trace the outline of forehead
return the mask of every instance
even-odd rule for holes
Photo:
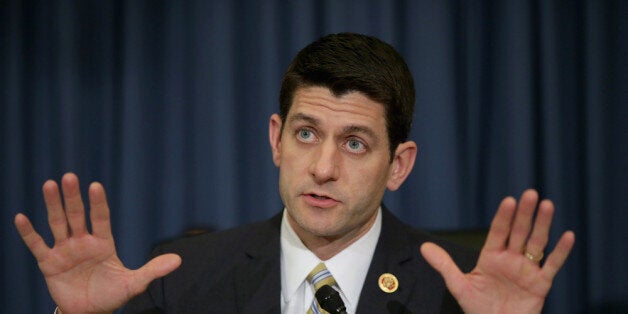
[[[297,89],[294,95],[293,102],[288,114],[287,123],[294,117],[311,116],[319,120],[339,120],[349,124],[354,123],[365,124],[378,130],[381,126],[385,128],[385,117],[384,106],[380,103],[373,100],[361,92],[349,92],[336,97],[328,88],[312,86]]]

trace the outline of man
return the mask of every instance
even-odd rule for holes
[[[270,116],[269,137],[274,163],[279,169],[279,190],[285,209],[271,220],[230,230],[180,240],[158,247],[153,259],[135,272],[124,267],[117,256],[110,227],[109,212],[103,187],[95,182],[88,188],[92,234],[87,231],[77,176],[67,173],[62,179],[64,206],[56,183],[48,180],[43,187],[55,247],[47,247],[25,216],[18,213],[15,223],[23,239],[38,261],[53,299],[62,313],[91,313],[110,312],[128,303],[126,311],[133,313],[165,312],[172,313],[279,313],[319,312],[321,305],[314,296],[320,277],[337,292],[349,313],[444,313],[464,311],[468,313],[539,313],[556,274],[565,261],[575,241],[574,233],[567,231],[541,266],[554,208],[549,200],[539,201],[535,190],[524,191],[518,203],[511,197],[505,198],[500,205],[479,258],[473,253],[413,229],[397,220],[381,203],[385,190],[397,190],[412,170],[417,152],[416,144],[408,140],[414,105],[414,90],[412,77],[403,59],[391,46],[373,37],[346,33],[325,36],[303,49],[292,62],[283,78],[280,96],[280,113]]]

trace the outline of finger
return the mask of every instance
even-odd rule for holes
[[[66,215],[72,236],[81,236],[87,233],[85,217],[85,211],[83,202],[80,191],[78,177],[72,173],[66,173],[62,179],[62,187],[65,204]]]
[[[158,278],[165,276],[179,267],[181,263],[181,259],[179,255],[173,254],[164,254],[154,258],[135,272],[136,280],[131,284],[130,288],[133,295],[136,295],[146,290],[149,283]]]
[[[465,291],[464,287],[466,282],[466,278],[446,251],[434,243],[427,242],[420,246],[421,253],[427,262],[437,271],[441,274],[449,290],[456,299]]]
[[[572,249],[575,243],[575,234],[571,231],[566,231],[561,237],[559,241],[554,249],[547,258],[542,268],[542,271],[546,278],[547,278],[551,281],[555,276],[564,264]]]
[[[46,206],[47,207],[48,221],[51,231],[56,242],[61,242],[68,238],[68,226],[66,217],[61,200],[57,183],[51,180],[49,180],[44,183],[42,189]]]
[[[526,244],[525,251],[534,256],[542,256],[543,252],[548,241],[551,224],[554,211],[554,206],[552,202],[548,200],[544,200],[540,203],[532,232]]]
[[[31,252],[35,257],[38,261],[42,260],[47,253],[50,249],[47,245],[43,239],[34,229],[31,223],[28,218],[24,215],[20,213],[16,215],[14,223],[21,237]]]
[[[508,242],[508,247],[512,252],[521,253],[524,251],[525,243],[530,233],[532,223],[532,219],[538,200],[538,193],[534,190],[530,189],[523,192],[518,204],[516,212]]]
[[[516,200],[512,197],[507,197],[502,200],[499,206],[496,214],[493,220],[483,249],[490,250],[503,250],[506,246],[510,232],[516,206]]]
[[[89,190],[90,213],[93,235],[105,239],[113,239],[110,220],[110,212],[107,201],[104,188],[100,183],[95,182],[90,185]]]

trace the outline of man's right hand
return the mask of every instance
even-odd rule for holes
[[[92,233],[87,230],[85,210],[79,187],[79,181],[76,175],[69,173],[62,177],[63,204],[57,182],[49,180],[42,186],[48,214],[48,220],[55,242],[52,248],[48,247],[39,234],[34,229],[28,218],[22,214],[15,215],[15,224],[22,238],[36,259],[47,283],[50,294],[62,313],[105,313],[112,312],[126,303],[133,297],[144,291],[152,280],[164,276],[179,267],[182,258],[175,254],[167,254],[156,257],[142,267],[136,270],[127,269],[118,258],[111,230],[110,215],[103,186],[98,183],[92,183],[89,188],[90,217]]]

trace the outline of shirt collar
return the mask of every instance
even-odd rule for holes
[[[336,281],[349,306],[354,309],[356,308],[366,275],[370,265],[381,230],[381,206],[377,212],[376,220],[367,233],[338,254],[324,262],[326,266]],[[287,221],[287,212],[285,208],[281,225],[281,262],[285,278],[282,278],[282,291],[285,300],[290,300],[309,273],[320,261],[318,257],[308,250]]]
[[[283,217],[281,225],[281,262],[282,272],[285,276],[282,279],[282,292],[285,300],[290,300],[301,284],[306,278],[308,274],[320,261],[312,252],[307,249],[290,225],[287,220],[287,211],[284,209]]]

